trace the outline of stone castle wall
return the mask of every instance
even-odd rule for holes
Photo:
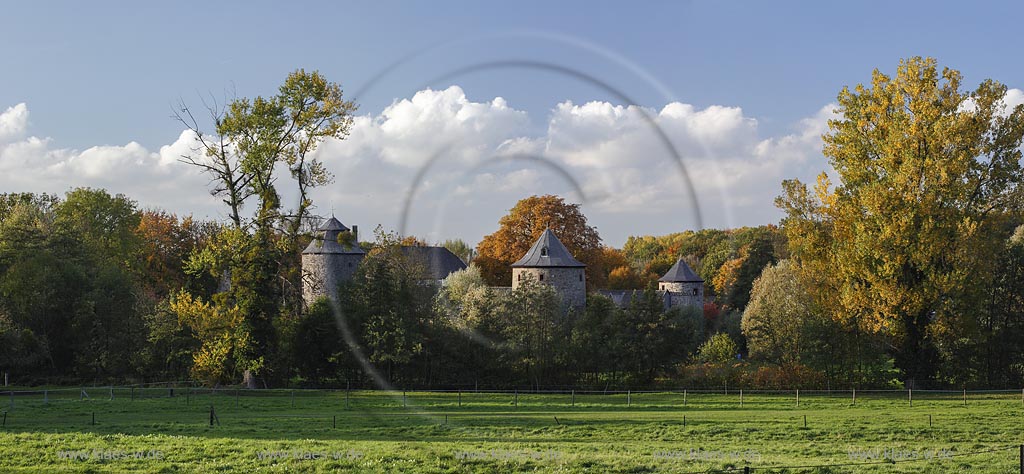
[[[586,301],[586,281],[584,268],[546,267],[526,267],[524,268],[513,268],[513,289],[517,288],[529,278],[545,284],[551,285],[562,298],[565,306],[575,308],[584,308]]]
[[[351,280],[362,259],[363,254],[302,254],[303,298],[307,305],[311,304],[321,296],[336,297],[339,285],[343,282]]]
[[[666,292],[666,306],[670,308],[681,306],[693,306],[699,308],[703,308],[704,302],[704,292],[703,283],[699,282],[659,282],[659,290]]]

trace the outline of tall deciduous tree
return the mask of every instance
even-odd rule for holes
[[[576,259],[587,265],[587,278],[592,281],[599,275],[601,254],[600,237],[596,229],[589,225],[578,204],[566,203],[563,198],[552,195],[523,198],[499,222],[499,228],[495,233],[485,236],[478,246],[478,255],[475,260],[487,281],[492,285],[507,286],[511,281],[511,264],[522,257],[536,241],[544,230],[550,228]]]
[[[947,68],[940,72],[934,59],[912,58],[901,62],[894,77],[875,70],[871,84],[842,89],[837,100],[839,117],[829,122],[829,132],[824,135],[824,152],[841,180],[835,187],[823,173],[813,192],[797,180],[784,182],[784,194],[776,202],[788,215],[783,222],[792,254],[820,284],[818,298],[837,318],[852,319],[863,328],[890,336],[897,364],[909,380],[927,380],[935,373],[936,354],[929,335],[932,324],[948,315],[957,319],[973,317],[967,314],[951,314],[957,300],[977,293],[976,285],[985,285],[986,266],[993,261],[1006,236],[1000,223],[1006,214],[1020,209],[1022,180],[1020,147],[1024,133],[1024,106],[1008,108],[1003,100],[1008,88],[988,79],[972,91],[961,91],[961,73]]]

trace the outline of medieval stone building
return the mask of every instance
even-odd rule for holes
[[[703,308],[704,300],[704,281],[680,258],[659,280],[659,291],[665,295],[666,307],[691,306]]]
[[[342,282],[350,280],[364,257],[366,252],[358,246],[358,234],[356,225],[351,231],[333,216],[318,229],[322,234],[316,238],[303,250],[301,260],[303,287],[303,297],[308,305],[321,296],[334,297],[338,287]]]
[[[312,241],[302,253],[303,298],[307,305],[324,296],[335,298],[339,287],[343,282],[350,281],[367,253],[358,245],[358,226],[349,229],[332,216],[318,230],[321,234]],[[466,268],[466,264],[446,248],[431,246],[403,246],[401,250],[404,257],[414,264],[420,266],[424,283],[440,284],[449,274]]]
[[[519,260],[512,264],[512,284],[513,290],[521,285],[525,281],[531,279],[552,286],[561,297],[564,304],[572,308],[581,308],[585,306],[586,300],[586,292],[585,265],[574,258],[571,254],[550,229],[546,229],[526,254]]]
[[[332,216],[318,229],[322,234],[312,241],[302,254],[303,296],[308,305],[322,296],[335,297],[340,284],[351,279],[365,256],[365,251],[358,246],[357,226],[349,229]],[[531,280],[552,286],[563,302],[565,309],[582,309],[586,303],[587,294],[585,270],[587,265],[577,260],[550,229],[546,229],[525,255],[512,265],[512,290]],[[680,258],[659,281],[658,292],[664,298],[665,309],[684,306],[704,308],[704,281]],[[424,246],[404,246],[401,253],[411,261],[422,266],[424,282],[439,285],[452,273],[466,268],[466,264],[444,247]],[[637,293],[633,290],[596,290],[620,306],[627,307]]]

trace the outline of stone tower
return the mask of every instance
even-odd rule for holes
[[[686,306],[692,306],[703,309],[704,301],[704,281],[680,258],[659,281],[659,290],[665,293],[667,307]]]
[[[358,245],[357,228],[349,229],[333,216],[318,229],[322,234],[311,242],[302,253],[303,299],[308,306],[321,296],[336,297],[338,286],[343,282],[350,280],[366,253]],[[348,244],[339,243],[339,236],[344,236]]]
[[[512,288],[517,288],[526,280],[530,278],[545,284],[551,285],[560,296],[567,307],[576,308],[585,307],[586,294],[585,265],[574,258],[568,250],[549,229],[546,229],[527,253],[519,260],[512,264],[513,272]]]

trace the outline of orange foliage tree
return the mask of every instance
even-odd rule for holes
[[[553,195],[543,195],[521,199],[499,222],[499,230],[485,237],[477,247],[478,255],[474,260],[488,284],[507,287],[511,281],[511,264],[522,257],[536,241],[545,229],[550,228],[576,259],[587,265],[586,274],[589,285],[594,286],[604,281],[604,271],[600,263],[602,255],[601,239],[596,229],[589,225],[578,204],[566,203],[563,198]]]

